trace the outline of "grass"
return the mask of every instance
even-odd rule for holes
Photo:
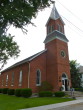
[[[73,100],[72,99],[64,98],[48,97],[42,98],[25,98],[12,96],[0,94],[0,110],[14,110],[26,108],[35,107],[45,105],[57,103],[69,101]]]

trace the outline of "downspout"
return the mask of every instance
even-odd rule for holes
[[[30,86],[30,62],[28,62],[28,89]]]

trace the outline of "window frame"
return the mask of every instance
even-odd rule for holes
[[[23,76],[23,72],[24,71],[20,70],[19,77],[19,86],[22,86]]]
[[[11,86],[14,86],[14,72],[12,72],[12,77],[11,82]]]
[[[6,86],[8,86],[8,81],[9,77],[7,73],[6,78]]]
[[[63,50],[62,49],[60,53],[61,57],[65,58],[66,56],[66,52]],[[64,55],[63,57],[62,53],[63,51]]]
[[[37,69],[36,74],[36,86],[41,86],[41,72],[40,69]],[[38,79],[37,75],[38,77],[37,72],[39,72],[40,73],[39,77],[40,76]],[[39,84],[38,85],[37,80],[39,80]]]
[[[4,86],[4,79],[2,77],[2,86]]]

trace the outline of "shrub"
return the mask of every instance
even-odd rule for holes
[[[2,88],[0,88],[0,93],[2,93]]]
[[[53,94],[57,97],[61,97],[65,96],[65,93],[60,91],[58,92],[56,92]]]
[[[14,95],[15,94],[15,90],[13,89],[8,89],[8,95]]]
[[[50,91],[43,91],[39,92],[39,97],[52,97],[53,93]]]
[[[27,89],[22,89],[21,92],[21,96],[24,97],[30,97],[32,94],[32,89],[26,88]]]
[[[8,90],[8,88],[3,88],[2,91],[3,94],[7,94]]]
[[[39,92],[42,91],[52,91],[53,90],[53,86],[51,84],[46,81],[45,81],[40,84],[42,85],[38,87]]]
[[[65,90],[64,89],[61,85],[60,90],[61,91]]]
[[[23,89],[16,89],[15,92],[15,96],[20,97],[21,95],[21,90]]]
[[[79,91],[83,92],[83,88],[75,88],[75,91]]]

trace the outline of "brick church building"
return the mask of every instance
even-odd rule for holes
[[[31,88],[33,92],[37,92],[38,85],[39,86],[41,86],[41,83],[44,81],[46,81],[50,83],[53,87],[53,91],[59,91],[61,86],[62,88],[63,86],[63,91],[66,91],[70,89],[71,84],[70,69],[69,63],[68,46],[68,40],[65,35],[64,28],[64,22],[58,12],[55,6],[56,5],[54,5],[49,18],[46,24],[47,35],[44,41],[45,47],[46,48],[42,51],[19,62],[2,71],[0,77],[0,88],[10,88],[14,89],[19,88]]]

